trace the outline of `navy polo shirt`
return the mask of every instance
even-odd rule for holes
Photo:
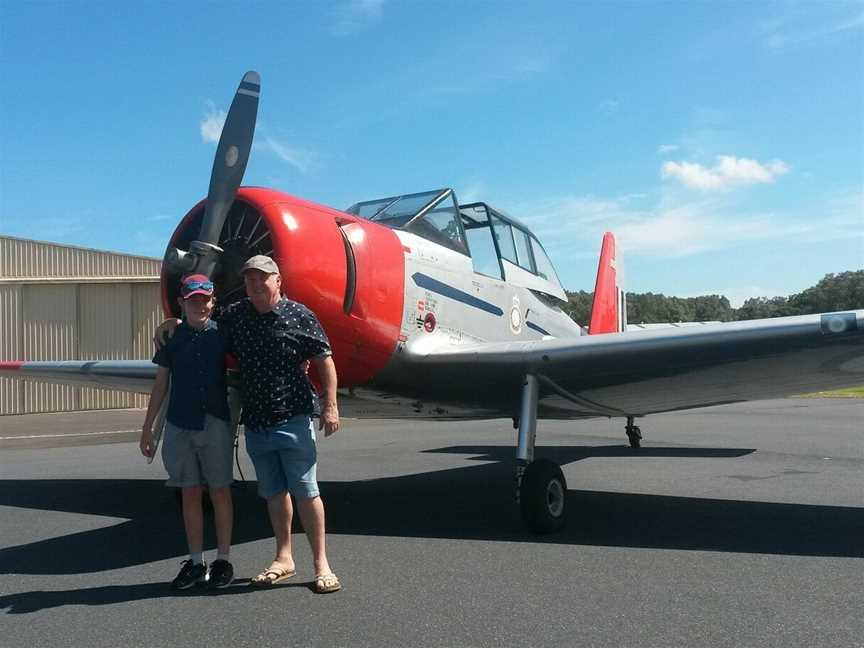
[[[169,406],[166,419],[175,426],[188,429],[203,430],[206,413],[224,420],[229,420],[229,410],[227,405],[224,361],[225,349],[225,340],[215,321],[209,320],[202,331],[197,330],[188,325],[185,321],[178,326],[166,345],[154,354],[153,363],[170,369],[172,381]]]
[[[317,414],[319,409],[317,395],[301,366],[302,362],[314,357],[331,353],[329,341],[315,314],[304,305],[283,297],[270,311],[259,314],[248,298],[230,305],[219,319],[230,351],[237,357],[241,369],[243,400],[243,422],[247,430],[274,425],[288,420],[298,414]]]

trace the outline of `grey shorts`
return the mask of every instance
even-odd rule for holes
[[[185,487],[204,485],[214,488],[229,486],[233,481],[232,453],[234,440],[229,423],[207,414],[203,431],[181,428],[166,421],[163,437],[162,452],[163,463],[169,476],[166,486]]]

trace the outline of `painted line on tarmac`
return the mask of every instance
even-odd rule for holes
[[[28,435],[16,436],[0,437],[0,441],[8,440],[25,439],[59,438],[106,435],[126,434],[140,432],[140,430],[121,430],[117,431],[92,432],[84,433],[47,434],[43,435]]]

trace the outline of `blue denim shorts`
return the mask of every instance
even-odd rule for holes
[[[319,495],[317,480],[317,460],[316,437],[313,421],[309,415],[297,415],[286,421],[272,426],[247,429],[245,435],[246,448],[255,468],[258,485],[258,494],[265,499],[286,491],[297,497],[312,498]]]

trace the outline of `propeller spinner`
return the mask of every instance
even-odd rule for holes
[[[251,149],[255,127],[260,90],[260,75],[253,70],[245,74],[238,87],[226,118],[214,159],[205,211],[198,239],[190,243],[188,252],[171,247],[166,253],[165,262],[171,269],[183,274],[198,273],[212,277],[222,251],[218,244],[221,231],[243,177]]]

